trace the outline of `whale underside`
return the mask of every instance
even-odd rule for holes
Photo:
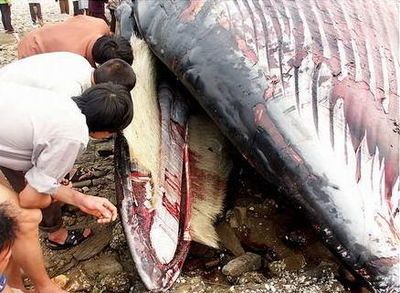
[[[378,292],[400,292],[400,224],[399,205],[400,199],[399,166],[400,116],[399,95],[400,79],[399,4],[389,0],[261,0],[208,0],[177,1],[173,0],[136,1],[135,21],[141,35],[153,52],[177,77],[223,133],[257,171],[262,179],[283,187],[288,198],[303,208],[305,213],[314,223],[328,247],[371,288]],[[184,177],[188,180],[184,185],[185,193],[179,193],[179,211],[175,255],[157,269],[158,273],[154,275],[154,267],[140,270],[147,286],[154,290],[164,290],[172,284],[187,252],[186,242],[191,240],[187,233],[191,215],[187,211],[190,205],[190,168],[184,169],[188,156],[184,149],[185,135],[182,135],[181,165]],[[131,250],[140,239],[133,240],[131,223],[126,223],[127,239],[131,238]],[[138,256],[137,247],[134,259],[138,266],[143,266],[144,257]],[[125,187],[121,197],[132,197],[132,189]],[[187,108],[174,101],[176,112],[185,112]],[[185,120],[171,118],[184,129]]]

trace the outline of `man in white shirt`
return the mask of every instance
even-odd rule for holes
[[[124,86],[129,92],[134,87],[136,79],[135,75],[130,65],[121,59],[112,59],[106,62],[94,70],[87,60],[79,55],[67,52],[56,52],[36,55],[19,60],[8,65],[0,69],[0,81],[13,83],[42,89],[46,89],[58,93],[54,98],[60,97],[70,100],[71,97],[80,95],[93,84],[97,84],[110,81]],[[49,248],[57,250],[71,247],[73,245],[78,245],[92,234],[90,229],[84,229],[67,230],[63,225],[61,207],[61,203],[54,203],[42,211],[43,216],[43,220],[40,226],[41,230],[47,233],[46,243]],[[10,182],[15,192],[20,192],[24,186],[24,180],[18,180],[21,176],[0,165],[0,169]]]
[[[39,54],[24,58],[9,64],[0,69],[0,81],[5,81],[38,88],[51,90],[68,97],[77,96],[92,85],[110,81],[125,86],[129,92],[135,86],[136,78],[134,72],[130,65],[121,59],[111,59],[94,70],[90,64],[85,58],[77,54],[66,52],[56,52],[52,53]]]
[[[117,211],[114,205],[106,199],[83,194],[59,183],[72,167],[77,157],[85,148],[90,136],[94,138],[105,138],[124,128],[131,122],[133,115],[133,106],[129,92],[122,86],[109,83],[95,85],[84,92],[81,96],[65,99],[50,91],[32,88],[10,83],[0,82],[0,166],[23,174],[26,184],[20,193],[16,193],[0,184],[0,203],[7,202],[16,212],[16,220],[18,224],[17,236],[12,248],[13,261],[22,268],[32,281],[37,293],[58,293],[65,292],[52,283],[45,269],[38,237],[38,225],[41,220],[40,208],[45,208],[55,200],[76,206],[85,212],[98,218],[98,223],[106,223],[116,220]],[[10,286],[18,288],[18,284],[13,284],[10,279]]]

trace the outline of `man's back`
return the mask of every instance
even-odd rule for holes
[[[27,34],[21,41],[18,46],[18,58],[20,59],[28,57],[33,55],[52,52],[58,52],[65,51],[78,54],[86,58],[93,67],[94,63],[92,53],[93,46],[97,39],[102,36],[111,33],[106,23],[100,19],[82,15],[79,15],[68,19],[62,23],[48,24]]]
[[[85,90],[91,86],[91,77],[93,70],[90,64],[86,59],[79,55],[67,52],[55,52],[50,53],[35,55],[11,63],[0,69],[0,81],[5,82],[11,82],[27,86],[50,90],[70,97],[79,95]]]

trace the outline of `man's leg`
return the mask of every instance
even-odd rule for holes
[[[36,16],[35,12],[34,7],[35,4],[33,3],[29,3],[29,9],[31,17],[33,23],[36,24]]]
[[[59,0],[58,3],[59,1],[60,10],[61,14],[65,14],[66,13],[65,10],[65,4],[63,0]]]
[[[4,11],[3,13],[4,8],[3,8],[5,4],[0,4],[0,8],[1,18],[4,29],[5,29],[5,22]]]
[[[48,207],[41,210],[42,214],[42,220],[39,226],[41,231],[49,233],[48,234],[47,238],[52,241],[59,244],[63,245],[68,237],[68,230],[63,227],[62,212],[62,204],[59,202],[55,202]],[[23,172],[17,171],[12,170],[4,167],[0,167],[0,170],[8,181],[15,192],[19,193],[23,190],[26,185]],[[83,238],[80,240],[82,241],[89,237],[92,231],[88,227],[81,232]],[[0,176],[0,184],[2,179]]]
[[[51,204],[48,208],[42,210],[43,219],[40,225],[40,230],[48,233],[47,239],[53,242],[58,244],[63,245],[66,241],[68,237],[69,233],[67,229],[63,227],[62,214],[62,202],[56,202]],[[91,233],[91,229],[87,228],[78,233],[82,233],[82,238],[77,244],[89,237]]]
[[[63,0],[65,7],[65,13],[68,14],[69,14],[69,10],[70,12],[69,7],[69,1],[67,0]]]
[[[5,23],[4,24],[6,31],[11,32],[15,31],[14,30],[11,23],[11,10],[10,6],[6,4],[4,8]]]
[[[74,16],[75,16],[80,14],[79,7],[79,2],[77,1],[73,1],[73,12]]]
[[[63,224],[62,217],[62,203],[58,202],[54,202],[50,206],[46,208],[41,210],[42,211],[43,219],[40,225],[40,229],[45,232],[51,233],[56,231],[60,229],[61,228]]]
[[[42,12],[41,9],[41,5],[40,3],[36,3],[35,5],[37,18],[40,25],[41,26],[43,26],[44,23],[43,22]]]
[[[12,31],[13,29],[12,25],[11,24],[11,10],[9,5],[7,4],[0,4],[0,10],[2,18],[2,22],[5,30],[8,31]]]
[[[22,171],[16,171],[3,167],[0,166],[0,170],[5,177],[8,181],[12,188],[16,193],[20,193],[25,187],[26,183],[25,182],[24,175]]]
[[[65,292],[57,287],[50,279],[45,269],[42,251],[39,243],[38,226],[41,220],[41,213],[39,209],[24,209],[19,206],[17,195],[15,192],[1,185],[0,186],[0,202],[9,202],[15,209],[18,228],[16,235],[16,239],[12,248],[12,252],[13,258],[24,271],[32,281],[38,293],[58,293]]]
[[[61,203],[53,203],[48,207],[42,210],[43,219],[40,225],[42,230],[50,233],[54,232],[58,230],[62,227],[63,221],[62,223],[62,218]],[[0,169],[12,187],[15,192],[19,193],[25,188],[26,184],[23,172],[19,171],[15,171],[4,167],[0,167]]]

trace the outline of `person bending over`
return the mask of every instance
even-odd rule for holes
[[[96,85],[88,89],[79,96],[68,99],[50,91],[0,81],[0,115],[2,119],[0,126],[0,167],[15,190],[14,192],[0,184],[0,195],[3,201],[14,202],[17,209],[17,218],[18,228],[15,241],[12,247],[12,264],[15,272],[24,271],[34,284],[36,293],[56,293],[65,292],[57,287],[50,279],[45,269],[42,252],[39,244],[38,226],[42,219],[40,209],[46,208],[54,201],[75,206],[84,212],[97,218],[98,223],[109,223],[117,218],[117,209],[110,201],[104,198],[84,194],[60,183],[73,166],[77,158],[84,150],[90,137],[97,139],[110,137],[114,133],[123,129],[130,123],[133,117],[133,106],[130,94],[123,86],[107,83]],[[12,288],[24,289],[20,275],[15,274],[9,284]]]
[[[0,69],[0,80],[4,82],[10,82],[21,85],[50,90],[58,93],[68,99],[72,96],[76,96],[81,95],[83,91],[93,85],[107,82],[111,82],[122,85],[130,92],[135,84],[136,78],[131,66],[121,59],[111,59],[94,70],[85,58],[76,54],[65,52],[56,52],[37,55],[22,59],[7,65]],[[43,220],[40,226],[42,231],[47,232],[46,243],[49,248],[54,249],[64,249],[81,243],[91,235],[91,229],[67,229],[63,226],[61,204],[55,203],[42,211],[43,216]],[[9,181],[13,181],[13,174],[9,174]],[[21,187],[16,187],[16,191]]]
[[[18,59],[24,58],[38,54],[64,51],[78,54],[87,59],[90,64],[94,67],[98,64],[102,64],[110,59],[119,58],[132,65],[133,61],[133,56],[131,46],[128,40],[121,37],[110,35],[110,30],[106,23],[100,19],[83,15],[79,15],[69,18],[63,22],[52,24],[47,24],[42,27],[32,31],[22,38],[18,46]]]
[[[132,90],[136,82],[136,76],[131,66],[121,59],[111,59],[94,69],[85,58],[77,54],[66,52],[55,52],[36,55],[19,60],[9,64],[0,69],[0,81],[6,81],[32,87],[51,90],[68,97],[80,95],[84,90],[88,89],[92,85],[111,81],[111,82],[125,86],[128,91]]]

